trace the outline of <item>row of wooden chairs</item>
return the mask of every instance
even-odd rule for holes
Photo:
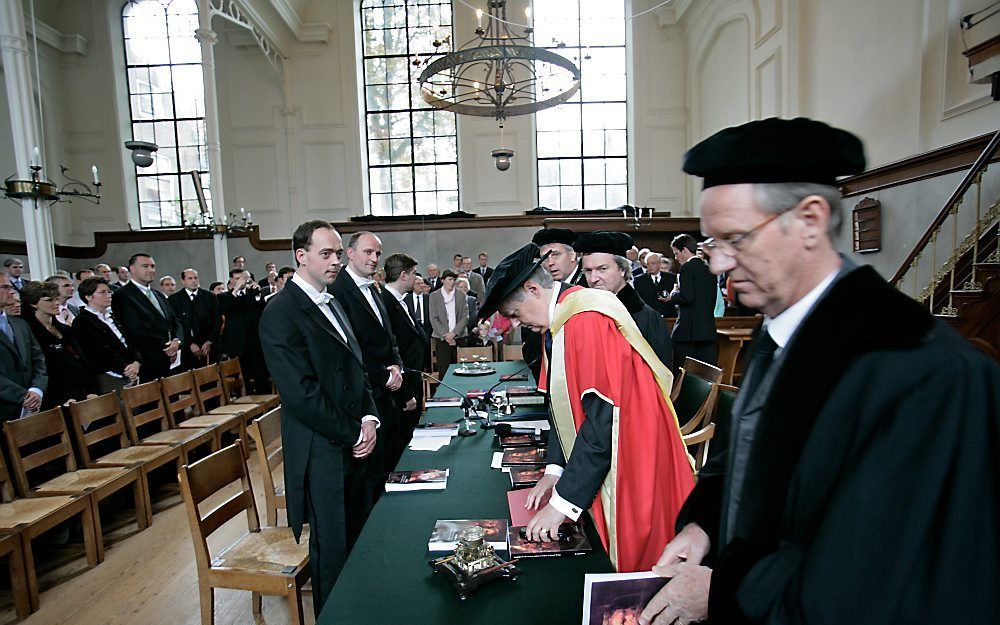
[[[135,502],[135,516],[139,531],[153,523],[148,474],[173,462],[178,469],[188,463],[190,451],[204,446],[213,451],[219,450],[224,432],[232,432],[237,440],[246,441],[246,422],[278,403],[277,396],[256,396],[265,403],[249,403],[238,361],[226,365],[212,365],[158,380],[72,404],[4,423],[4,433],[12,472],[0,456],[0,555],[11,545],[20,545],[20,550],[9,559],[17,613],[20,619],[38,609],[39,601],[32,542],[44,532],[78,515],[82,522],[88,565],[94,567],[105,558],[99,503],[120,492],[130,490]],[[14,498],[14,485],[21,499]]]

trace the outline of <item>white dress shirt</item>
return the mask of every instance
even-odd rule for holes
[[[416,325],[417,322],[409,312],[404,300],[405,294],[399,292],[395,288],[388,284],[386,284],[385,287],[388,291],[388,292],[394,296],[403,308],[414,323]]]
[[[773,318],[764,317],[764,328],[775,342],[777,346],[774,357],[777,358],[791,339],[795,332],[817,302],[832,284],[840,270],[839,266],[800,300]]]
[[[315,303],[323,315],[328,319],[345,343],[349,344],[345,331],[329,305],[330,301],[334,300],[334,296],[329,293],[319,291],[296,273],[292,276],[291,280]],[[375,415],[364,415],[361,420],[362,424],[369,421],[374,421],[377,429],[380,425],[380,421]],[[355,446],[361,443],[363,439],[363,434],[360,434]]]
[[[372,291],[374,281],[357,275],[348,264],[345,268],[347,272],[356,284],[367,301],[370,307],[374,313],[380,324],[384,326],[384,322],[374,299],[375,295]]]
[[[113,320],[110,308],[106,308],[104,313],[89,305],[85,305],[84,309],[92,313],[102,322],[111,329],[111,330],[121,343],[127,347],[127,343],[120,331],[120,330]],[[109,370],[104,373],[116,378],[123,378],[121,374]]]

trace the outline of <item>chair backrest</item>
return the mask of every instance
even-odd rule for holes
[[[278,407],[266,413],[253,421],[248,429],[249,434],[255,442],[259,466],[261,470],[265,493],[267,523],[272,526],[277,524],[276,490],[273,473],[283,462],[283,450],[280,425],[282,408]]]
[[[140,429],[155,429],[156,433],[176,427],[165,408],[160,384],[158,380],[123,389],[122,394],[125,412],[125,423],[134,444],[138,443],[142,438]]]
[[[688,434],[702,427],[710,421],[717,391],[718,382],[722,374],[721,369],[687,357],[685,361],[685,366],[681,368],[683,379],[674,399],[673,403],[681,428],[681,434]]]
[[[728,421],[731,414],[734,402],[739,389],[735,386],[719,384],[718,389],[718,393],[715,406],[715,413],[711,422],[718,423],[721,421]]]
[[[0,453],[0,499],[3,503],[7,503],[15,499],[15,494],[13,481],[7,467],[6,461],[4,459],[4,454]]]
[[[218,370],[223,381],[226,392],[227,399],[232,398],[241,397],[247,395],[247,391],[239,357],[235,357],[230,359],[222,361],[218,365]]]
[[[92,464],[91,447],[98,446],[101,453],[108,453],[113,450],[128,447],[130,443],[125,427],[118,398],[113,392],[93,398],[74,403],[66,407],[70,417],[70,427],[82,465],[89,468]],[[115,443],[114,448],[105,450],[111,443]]]
[[[57,407],[29,416],[4,423],[4,433],[7,441],[14,477],[20,493],[23,497],[32,491],[28,473],[43,466],[58,463],[65,472],[77,471],[77,465],[61,408]]]
[[[469,361],[473,361],[478,358],[484,358],[488,361],[493,360],[493,351],[491,347],[485,346],[481,347],[461,347],[457,348],[457,358],[460,363],[464,359]]]
[[[683,366],[688,373],[710,381],[717,384],[721,381],[723,374],[722,369],[699,360],[688,357],[686,357]]]
[[[189,418],[203,414],[202,406],[197,396],[193,377],[191,372],[185,372],[160,379],[161,388],[165,409],[174,424],[180,423]]]
[[[218,367],[214,364],[191,370],[196,397],[202,414],[206,414],[210,410],[229,403],[229,396],[222,376]]]
[[[709,423],[703,428],[682,438],[694,461],[694,472],[696,476],[707,461],[709,452],[709,442],[714,436],[717,425],[714,423]]]
[[[241,442],[237,442],[221,449],[190,465],[182,466],[180,472],[181,491],[187,510],[199,570],[210,569],[212,559],[207,540],[217,529],[242,512],[246,513],[249,531],[254,532],[260,528],[255,501]],[[240,491],[203,514],[200,509],[200,504],[237,480],[241,486]]]
[[[523,352],[521,344],[515,345],[508,345],[504,344],[502,349],[503,351],[503,357],[504,361],[516,361],[523,360]]]

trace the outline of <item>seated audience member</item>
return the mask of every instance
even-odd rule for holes
[[[46,278],[45,282],[55,284],[59,290],[59,312],[56,318],[65,325],[72,325],[76,316],[69,308],[67,303],[74,295],[76,290],[73,283],[70,279],[58,274]]]
[[[21,298],[19,292],[15,290],[13,290],[7,304],[2,307],[2,312],[11,317],[21,317]]]
[[[105,394],[137,382],[141,365],[141,358],[138,351],[128,345],[123,332],[113,317],[111,309],[112,291],[107,279],[94,277],[83,281],[78,290],[82,298],[86,303],[76,320],[72,329],[83,354],[96,374],[97,393]]]
[[[445,270],[441,276],[441,288],[431,293],[429,300],[433,345],[437,359],[439,377],[443,376],[449,366],[457,361],[457,347],[467,345],[468,297],[455,287],[456,275],[452,270]]]
[[[72,334],[71,328],[55,319],[58,312],[59,288],[53,284],[45,282],[28,282],[21,291],[24,308],[23,317],[28,323],[44,354],[48,376],[48,387],[42,399],[41,409],[44,410],[62,405],[68,401],[82,400],[97,390],[95,376],[88,362],[84,359],[82,351]]]
[[[47,375],[44,355],[27,322],[21,318],[9,316],[8,311],[11,307],[11,298],[17,292],[12,285],[7,274],[0,271],[0,422],[19,418],[26,412],[34,412],[39,409],[47,384]]]

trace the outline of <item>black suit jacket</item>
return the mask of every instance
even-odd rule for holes
[[[418,325],[420,325],[428,339],[431,335],[432,331],[429,308],[430,304],[430,293],[425,293],[418,296],[420,298],[422,307],[422,319],[418,319],[414,299],[412,291],[404,297],[404,302],[408,311],[413,319],[416,319]]]
[[[333,497],[322,505],[335,511],[335,518],[322,518],[312,522],[346,523],[343,488],[351,462],[351,450],[360,437],[362,416],[378,415],[362,360],[361,349],[342,308],[334,301],[330,304],[348,339],[346,343],[323,313],[295,283],[289,280],[285,287],[270,301],[261,318],[260,337],[266,362],[282,400],[281,422],[288,521],[298,539],[306,516],[305,487],[306,470],[309,463],[323,463],[314,469],[329,477],[332,494],[341,493],[340,499]]]
[[[38,388],[44,392],[49,384],[44,354],[28,323],[23,319],[7,316],[15,337],[16,346],[10,342],[6,335],[0,332],[0,420],[5,421],[20,418],[23,400],[29,388]]]
[[[488,266],[484,268],[480,266],[478,266],[472,270],[477,273],[483,277],[485,283],[489,283],[488,282],[494,271],[494,268]]]
[[[654,284],[652,276],[646,272],[634,279],[634,289],[645,302],[654,310],[664,316],[672,316],[676,314],[675,308],[672,304],[663,302],[657,299],[657,294],[663,292],[670,293],[676,283],[676,277],[672,274],[661,271],[659,275],[659,284]]]
[[[222,332],[217,353],[226,355],[230,357],[242,357],[259,358],[259,344],[258,327],[261,321],[261,313],[264,307],[263,297],[257,299],[258,291],[248,289],[238,296],[229,291],[216,295],[220,311],[225,317],[225,325]]]
[[[142,363],[141,354],[133,346],[123,344],[109,327],[94,314],[85,308],[75,319],[72,327],[72,331],[86,359],[93,367],[95,373],[103,373],[109,371],[122,374],[125,367],[135,361]],[[126,331],[113,315],[112,320],[118,328],[122,335],[126,337]]]
[[[705,342],[703,341],[717,341],[716,326],[714,314],[716,299],[717,284],[715,278],[704,261],[697,257],[693,257],[681,266],[679,277],[680,287],[678,293],[670,299],[678,308],[678,315],[672,334],[673,341]]]
[[[161,315],[136,285],[131,282],[114,293],[112,300],[113,315],[124,332],[127,342],[141,354],[143,363],[140,375],[142,380],[151,380],[168,374],[170,370],[170,360],[163,352],[165,344],[174,339],[180,340],[184,349],[184,328],[179,318],[174,314],[173,309],[164,295],[154,289],[153,293],[165,314]]]
[[[336,280],[329,290],[335,295],[346,313],[356,336],[364,345],[364,360],[376,399],[382,394],[387,393],[386,383],[388,379],[387,367],[393,364],[403,366],[389,318],[378,292],[374,293],[374,299],[385,325],[379,322],[367,300],[345,266],[338,275]]]
[[[425,277],[423,278],[425,282],[429,285],[430,291],[434,291],[442,287],[442,281],[439,275],[437,278]]]
[[[199,288],[196,292],[194,299],[190,298],[186,289],[181,289],[169,298],[169,302],[184,326],[186,344],[194,343],[200,346],[207,341],[211,341],[214,346],[218,344],[221,321],[221,316],[218,298],[208,290]]]
[[[429,339],[422,327],[415,323],[408,312],[404,307],[388,289],[382,289],[381,298],[387,313],[396,341],[399,354],[403,364],[407,367],[419,370],[423,370],[428,358],[428,351]],[[415,397],[419,398],[422,390],[421,376],[416,373],[404,373],[404,399]]]

